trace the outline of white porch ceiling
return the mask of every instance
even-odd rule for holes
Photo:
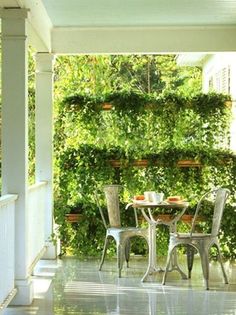
[[[177,57],[177,64],[181,66],[202,66],[206,58],[206,54],[200,53],[182,53],[184,54],[179,54]]]
[[[38,51],[50,51],[61,54],[88,53],[142,53],[181,52],[201,52],[236,51],[236,0],[230,0],[0,0],[0,8],[12,7],[26,8],[30,10],[29,16],[30,34],[32,42]]]
[[[59,27],[112,27],[135,26],[173,26],[226,25],[236,25],[236,0],[68,0],[42,0],[50,18],[54,26]]]

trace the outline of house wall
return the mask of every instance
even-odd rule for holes
[[[218,92],[227,93],[229,92],[235,102],[236,98],[236,53],[219,53],[214,55],[209,55],[205,60],[203,66],[203,92],[209,92],[210,90],[214,90]],[[209,85],[213,78],[213,88]],[[226,84],[225,86],[222,81]]]
[[[231,95],[232,99],[232,113],[231,136],[231,141],[230,145],[232,150],[236,153],[236,53],[217,53],[219,54],[210,55],[204,60],[202,70],[203,80],[202,82],[203,92],[206,93],[210,91],[214,91]]]

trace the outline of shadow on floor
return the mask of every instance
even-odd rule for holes
[[[141,279],[147,266],[147,258],[132,257],[129,270],[125,266],[121,278],[117,278],[116,259],[106,260],[102,271],[98,271],[99,260],[95,259],[86,259],[66,258],[56,261],[41,261],[35,270],[33,278],[35,293],[35,299],[32,305],[28,307],[9,307],[3,315],[70,315],[91,314],[102,315],[106,314],[119,315],[158,315],[166,314],[171,315],[200,315],[217,314],[222,315],[236,314],[236,264],[224,263],[230,280],[229,285],[225,285],[222,280],[220,266],[216,262],[211,262],[210,281],[210,291],[205,291],[199,259],[196,259],[191,280],[182,280],[177,272],[170,273],[165,286],[161,286],[162,273],[150,276],[148,282],[142,283]],[[185,269],[185,259],[181,259],[180,264]],[[164,265],[164,260],[160,263]]]

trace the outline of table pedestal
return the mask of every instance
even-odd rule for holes
[[[141,281],[144,282],[148,276],[149,275],[155,272],[164,272],[164,271],[161,267],[157,266],[156,255],[156,223],[149,223],[149,228],[148,226],[149,234],[148,232],[149,242],[149,249],[148,266],[144,276],[143,277]]]
[[[146,281],[147,277],[155,272],[164,272],[164,271],[161,267],[157,265],[156,243],[156,226],[162,224],[169,226],[170,233],[171,232],[175,232],[176,230],[176,222],[168,222],[155,220],[152,215],[151,209],[149,208],[150,209],[141,208],[142,213],[149,225],[148,230],[149,228],[149,240],[148,238],[149,245],[149,249],[148,266],[146,271],[141,281],[144,282]],[[178,271],[183,279],[188,279],[187,275],[182,271],[178,264],[177,258],[177,254],[176,250],[174,250],[168,272],[174,271]],[[185,212],[185,208],[181,213],[180,215]],[[147,210],[149,211],[144,211]]]

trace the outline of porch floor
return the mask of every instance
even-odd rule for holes
[[[34,273],[33,279],[35,290],[35,299],[31,306],[21,307],[9,306],[3,315],[67,315],[92,314],[100,315],[104,314],[121,315],[137,314],[144,315],[160,315],[164,314],[183,315],[229,314],[236,314],[236,263],[225,262],[225,265],[229,279],[229,284],[225,285],[222,280],[221,270],[218,263],[212,262],[210,272],[210,292],[204,289],[199,258],[196,258],[191,280],[182,280],[177,272],[169,273],[166,285],[161,286],[162,273],[150,277],[149,281],[144,283],[140,281],[147,265],[147,258],[131,257],[130,268],[124,267],[121,279],[117,278],[116,259],[105,260],[103,271],[98,271],[99,259],[87,259],[65,258],[55,261],[41,261]],[[186,270],[184,256],[179,263]],[[165,265],[163,260],[160,265]]]

